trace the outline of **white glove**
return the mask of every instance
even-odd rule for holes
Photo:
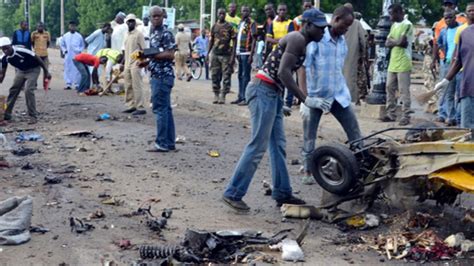
[[[291,116],[291,112],[292,112],[290,107],[284,106],[282,107],[284,108],[282,108],[284,116]]]
[[[310,111],[309,107],[308,107],[304,104],[300,104],[300,114],[302,119],[305,120],[309,119],[310,115]]]
[[[447,88],[450,82],[450,81],[445,78],[444,79],[435,85],[435,91],[443,90]]]
[[[308,96],[305,100],[304,104],[308,107],[311,108],[315,108],[320,109],[324,112],[329,112],[331,108],[332,104],[330,101],[323,98],[315,97],[310,97]]]

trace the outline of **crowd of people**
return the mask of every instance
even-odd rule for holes
[[[217,21],[209,30],[203,29],[194,39],[184,31],[184,25],[178,25],[175,37],[164,23],[166,11],[158,6],[151,7],[149,15],[140,20],[133,14],[118,13],[113,21],[104,25],[85,38],[77,30],[75,21],[70,21],[68,32],[61,37],[60,47],[64,60],[64,83],[67,90],[75,88],[79,95],[86,95],[99,86],[99,76],[104,76],[107,85],[115,80],[110,70],[115,66],[125,79],[125,114],[146,115],[143,77],[150,76],[152,110],[156,117],[157,133],[155,149],[160,152],[175,150],[175,129],[170,95],[176,79],[190,81],[192,76],[186,62],[193,52],[206,68],[206,79],[211,79],[214,104],[224,104],[231,89],[231,79],[237,61],[238,90],[237,97],[231,103],[243,106],[248,105],[251,115],[252,132],[250,140],[243,152],[223,196],[223,201],[229,206],[239,211],[249,211],[249,206],[242,200],[265,152],[269,151],[273,184],[272,196],[279,206],[284,203],[301,204],[306,203],[293,195],[286,163],[285,140],[283,117],[291,114],[292,105],[299,102],[304,134],[302,153],[304,164],[303,184],[314,184],[309,167],[309,157],[314,150],[321,115],[331,113],[341,125],[350,141],[363,136],[352,105],[360,104],[368,93],[368,74],[370,37],[358,19],[351,4],[346,4],[335,9],[329,23],[324,13],[314,8],[311,0],[303,0],[302,14],[293,19],[289,18],[286,4],[280,3],[276,10],[271,2],[265,5],[266,20],[258,24],[251,16],[251,8],[244,5],[240,7],[240,18],[235,2],[217,10]],[[474,85],[473,76],[462,74],[473,72],[474,27],[474,3],[468,3],[465,15],[457,14],[456,0],[443,0],[444,16],[435,26],[430,68],[434,71],[439,68],[441,80],[434,88],[440,91],[437,120],[450,126],[459,125],[466,128],[474,128]],[[38,23],[36,31],[30,34],[26,22],[22,22],[12,39],[0,37],[0,46],[4,53],[0,82],[4,79],[8,63],[16,68],[15,78],[8,97],[5,119],[12,120],[12,109],[20,92],[24,87],[29,117],[35,124],[37,116],[34,93],[39,73],[43,69],[45,82],[50,79],[48,53],[51,38],[42,23]],[[402,5],[394,4],[388,9],[392,25],[385,44],[390,49],[386,90],[387,100],[383,122],[396,122],[397,108],[401,101],[402,113],[398,123],[403,126],[410,125],[412,112],[410,78],[413,67],[412,56],[415,28],[406,16]],[[257,70],[253,78],[252,69]]]

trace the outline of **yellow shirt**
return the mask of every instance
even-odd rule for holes
[[[50,43],[51,39],[49,32],[45,31],[42,32],[44,33],[39,33],[38,31],[34,31],[31,36],[31,40],[34,44],[33,48],[35,53],[40,57],[47,57],[48,55],[48,50],[47,52],[48,47],[48,43],[49,41]]]
[[[237,32],[238,31],[238,27],[240,23],[241,19],[240,17],[236,16],[232,17],[228,14],[226,14],[225,21],[226,21],[231,24],[234,30],[235,31]]]
[[[269,37],[275,39],[280,39],[287,35],[290,32],[294,31],[295,29],[294,25],[293,20],[289,19],[284,21],[280,21],[276,19],[275,19],[270,26],[268,30],[267,37]],[[274,43],[273,48],[277,47]]]
[[[458,45],[459,43],[461,33],[469,26],[466,22],[465,24],[462,25],[457,28],[454,39],[455,44]]]

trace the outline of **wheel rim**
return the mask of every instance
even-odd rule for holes
[[[320,177],[327,183],[332,186],[336,186],[341,185],[344,181],[344,168],[341,162],[340,162],[335,158],[331,156],[324,156],[319,160],[318,165],[318,169]]]

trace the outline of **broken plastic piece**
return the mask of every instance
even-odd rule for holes
[[[295,240],[285,239],[279,244],[281,245],[282,255],[282,259],[286,261],[292,261],[294,262],[299,261],[303,261],[304,259],[304,254],[302,250],[298,244]]]
[[[320,211],[319,209],[314,206],[310,205],[299,205],[283,204],[281,208],[281,211],[284,217],[291,218],[298,218],[305,219],[309,218],[319,220],[323,218],[323,216]]]
[[[216,158],[220,156],[220,153],[216,150],[210,150],[206,153],[211,157],[212,157]]]

